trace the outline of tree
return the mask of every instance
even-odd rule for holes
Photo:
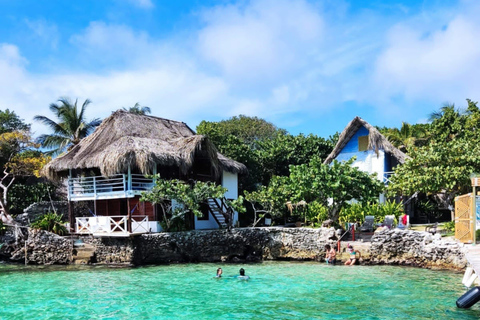
[[[149,114],[151,113],[151,109],[150,108],[146,106],[141,106],[137,101],[134,106],[127,109],[125,108],[122,109],[131,113],[142,115]]]
[[[262,184],[267,186],[272,176],[288,176],[290,166],[292,166],[309,163],[312,158],[317,157],[323,160],[328,156],[333,149],[333,144],[325,139],[312,134],[307,136],[300,134],[296,136],[280,133],[273,138],[262,141],[258,143],[258,150],[256,150],[262,171]]]
[[[289,166],[308,163],[313,156],[318,156],[325,159],[333,148],[332,139],[328,140],[312,135],[306,136],[302,134],[294,136],[266,121],[255,117],[241,116],[219,122],[210,122],[202,121],[197,128],[197,133],[207,135],[222,154],[246,165],[249,170],[249,174],[239,178],[241,191],[253,191],[258,189],[260,185],[268,185],[270,180],[274,176],[285,176],[289,174]]]
[[[465,122],[468,116],[465,112],[459,109],[455,108],[455,105],[451,104],[452,105],[445,104],[439,111],[433,112],[430,116],[429,120],[431,121],[430,129],[432,138],[435,142],[446,142],[451,141],[455,139],[463,137],[464,131]]]
[[[101,123],[100,119],[96,118],[90,121],[85,121],[85,111],[88,105],[91,103],[87,98],[79,109],[77,105],[78,99],[72,104],[69,98],[63,97],[58,100],[58,104],[53,103],[50,105],[50,109],[55,115],[59,121],[57,122],[45,116],[39,115],[35,116],[34,120],[41,122],[49,127],[53,132],[53,134],[44,134],[38,137],[37,142],[41,144],[42,147],[52,149],[48,154],[56,155],[70,149],[77,144],[85,137],[89,134]]]
[[[383,184],[376,178],[352,166],[354,159],[344,162],[333,161],[331,165],[323,164],[319,157],[315,157],[308,163],[290,167],[290,174],[286,177],[273,177],[268,187],[263,187],[256,193],[246,194],[246,199],[251,202],[256,201],[267,212],[277,216],[286,214],[286,202],[297,203],[314,203],[328,208],[328,217],[334,221],[338,221],[340,210],[345,206],[347,202],[354,199],[365,203],[378,201],[379,194],[383,191]]]
[[[197,127],[197,133],[209,136],[214,144],[218,146],[224,142],[215,139],[232,135],[239,139],[243,143],[252,148],[255,149],[258,142],[273,138],[280,133],[286,134],[286,130],[278,128],[271,123],[257,117],[250,117],[243,115],[235,116],[227,120],[223,120],[219,122],[214,122],[202,121]],[[215,135],[210,135],[214,131]]]
[[[162,225],[165,231],[171,231],[172,227],[179,221],[184,223],[184,218],[187,213],[191,212],[196,215],[201,215],[200,204],[211,198],[223,198],[227,189],[219,185],[209,182],[204,182],[198,181],[193,184],[189,184],[183,181],[175,179],[171,180],[161,179],[158,174],[155,180],[155,185],[150,191],[142,193],[141,201],[147,201],[155,204],[159,204],[162,209],[162,217],[163,221]],[[243,211],[242,206],[243,198],[238,199],[230,202],[229,205],[233,206],[236,211]]]
[[[23,131],[30,130],[30,125],[23,122],[23,120],[19,118],[19,116],[15,114],[15,112],[8,109],[4,111],[0,110],[0,134],[2,133],[16,131],[16,130]]]
[[[435,195],[439,194],[444,195],[436,198],[444,208],[452,208],[452,202],[456,195],[468,192],[471,188],[470,177],[472,173],[480,173],[480,146],[477,142],[464,139],[457,139],[446,142],[433,142],[427,146],[413,150],[411,154],[411,159],[407,159],[405,163],[395,169],[395,173],[391,178],[391,183],[388,188],[389,194],[394,195],[399,194],[410,195],[416,192],[421,192],[427,195]]]
[[[396,147],[403,152],[407,152],[413,147],[421,145],[427,141],[427,125],[417,124],[412,125],[402,121],[402,125],[400,129],[396,128],[384,129],[383,133],[388,140]]]
[[[32,175],[39,176],[39,171],[50,159],[41,153],[32,151],[31,148],[39,147],[33,142],[29,131],[13,131],[0,134],[0,153],[2,157],[8,159],[3,168],[3,174],[0,178],[0,188],[2,191],[2,197],[0,200],[0,208],[5,214],[9,216],[8,197],[8,193],[9,189],[13,184],[17,177],[21,176]]]

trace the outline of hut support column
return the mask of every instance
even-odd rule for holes
[[[68,211],[70,226],[70,231],[71,233],[75,232],[75,222],[74,209],[74,205],[72,201],[68,201]]]
[[[127,211],[128,209],[127,218],[127,231],[131,233],[132,231],[132,216],[131,211],[130,198],[127,198]]]

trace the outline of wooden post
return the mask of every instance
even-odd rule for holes
[[[72,201],[68,201],[68,211],[70,226],[70,233],[75,232],[75,220],[74,209],[74,205]]]
[[[132,217],[130,203],[130,198],[127,198],[127,211],[128,209],[127,218],[127,231],[131,233],[132,231],[132,225],[131,221]]]

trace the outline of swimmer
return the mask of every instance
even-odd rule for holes
[[[219,268],[217,269],[216,278],[221,278],[222,276],[223,271],[222,268]]]
[[[239,271],[239,276],[237,276],[237,279],[242,280],[249,280],[250,278],[249,276],[245,275],[245,271],[242,267]]]

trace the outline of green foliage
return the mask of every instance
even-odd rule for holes
[[[448,221],[450,222],[446,222],[443,226],[445,230],[449,233],[455,232],[455,221]],[[480,229],[478,230],[476,231],[480,231]],[[477,235],[477,239],[479,239],[478,237]]]
[[[56,188],[53,184],[47,183],[40,183],[31,185],[20,184],[16,184],[11,187],[8,194],[8,203],[10,210],[11,214],[17,214],[22,213],[25,208],[36,202],[44,201],[48,201],[50,199],[49,194],[49,190],[51,196],[55,198],[56,192]]]
[[[305,213],[306,215],[306,219],[307,225],[309,225],[315,227],[321,227],[323,222],[328,219],[328,208],[320,203],[316,201],[310,202],[312,203],[307,204]]]
[[[22,119],[20,119],[18,115],[16,115],[14,111],[9,111],[11,110],[7,109],[4,111],[0,110],[0,134],[7,132],[20,131],[29,131],[30,129],[30,125],[25,123]]]
[[[317,157],[324,160],[333,149],[333,144],[323,138],[311,134],[307,136],[300,134],[296,136],[288,134],[277,134],[274,138],[262,141],[258,143],[257,157],[262,167],[262,184],[267,186],[272,176],[288,176],[290,171],[290,166],[294,166],[309,163],[312,158]]]
[[[218,122],[210,122],[202,121],[197,128],[197,133],[207,135],[223,155],[243,163],[249,170],[249,175],[241,176],[239,182],[241,191],[245,190],[250,191],[257,190],[259,185],[268,185],[272,176],[287,176],[289,172],[289,166],[307,163],[315,156],[325,159],[333,148],[332,140],[328,140],[312,135],[306,136],[302,134],[295,136],[288,134],[284,129],[279,129],[265,120],[254,117],[241,116]]]
[[[343,223],[348,222],[352,223],[356,222],[360,224],[364,222],[366,216],[375,216],[375,223],[381,223],[385,221],[385,216],[390,215],[395,216],[395,221],[398,222],[400,217],[403,213],[403,208],[401,204],[396,203],[392,201],[388,201],[384,204],[374,203],[356,203],[348,205],[343,208],[340,213],[339,222],[343,224]]]
[[[134,106],[127,109],[125,108],[122,109],[129,112],[140,115],[144,115],[152,113],[150,108],[146,106],[141,106],[137,101]]]
[[[290,166],[290,174],[287,178],[274,176],[267,187],[263,187],[256,192],[246,194],[246,199],[251,202],[257,202],[265,210],[273,215],[280,216],[286,216],[287,212],[285,204],[289,201],[293,204],[304,201],[308,204],[315,202],[328,209],[328,218],[338,222],[340,210],[352,199],[365,203],[376,201],[383,188],[383,184],[374,177],[352,166],[354,159],[344,162],[333,161],[331,165],[324,165],[319,158],[315,157],[309,163],[296,166]]]
[[[480,144],[465,140],[457,140],[441,143],[433,142],[427,146],[412,150],[410,157],[402,166],[398,166],[395,170],[395,174],[390,178],[391,182],[388,189],[390,195],[401,194],[410,195],[418,191],[429,195],[441,193],[446,194],[442,204],[445,208],[449,206],[456,195],[468,192],[470,189],[470,175],[475,172],[480,172]]]
[[[62,216],[55,213],[49,212],[39,217],[36,221],[31,224],[31,227],[36,229],[45,230],[60,235],[64,235],[68,233],[67,229],[64,224],[62,220]]]
[[[209,136],[214,144],[218,146],[223,145],[222,139],[229,136],[233,136],[246,145],[253,149],[254,149],[259,141],[273,138],[279,133],[283,134],[287,133],[284,129],[280,129],[263,119],[242,115],[235,116],[227,120],[223,120],[219,122],[214,122],[202,121],[197,127],[197,133]]]
[[[210,198],[223,198],[227,189],[219,185],[209,182],[204,182],[198,181],[192,185],[180,180],[169,180],[161,179],[158,174],[155,179],[155,185],[150,191],[142,193],[141,201],[147,201],[152,203],[161,205],[163,212],[163,221],[162,225],[165,231],[171,231],[179,222],[185,219],[185,216],[189,211],[198,216],[202,214],[200,204]],[[241,198],[236,201],[228,202],[238,210],[242,212],[242,206],[239,204],[244,201]],[[173,202],[177,203],[174,207]]]
[[[427,131],[428,125],[424,124],[416,124],[412,125],[404,122],[403,121],[400,129],[396,128],[387,128],[381,129],[382,134],[396,147],[403,152],[409,152],[409,150],[416,146],[420,146],[426,144],[428,139],[428,135]]]
[[[41,122],[47,126],[52,130],[53,134],[43,134],[38,137],[38,142],[45,148],[51,149],[50,154],[55,155],[59,154],[79,143],[81,139],[85,137],[95,129],[101,122],[98,118],[87,122],[85,118],[85,111],[91,100],[85,100],[81,107],[77,106],[77,99],[73,104],[69,98],[63,97],[58,100],[59,104],[52,103],[49,108],[55,115],[58,120],[58,123],[45,116],[39,115],[35,116],[34,120]]]

